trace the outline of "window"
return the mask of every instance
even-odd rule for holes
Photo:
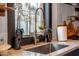
[[[16,3],[14,4],[15,10],[15,29],[17,29],[17,27],[22,28],[24,31],[23,35],[31,35],[29,34],[34,33],[35,29],[35,13],[37,8],[42,7],[42,4],[38,3]],[[43,13],[39,13],[42,11],[38,11],[40,12],[37,14],[37,20],[38,18],[37,23],[37,32],[40,32],[39,26],[40,26],[42,22],[42,18],[41,14]]]

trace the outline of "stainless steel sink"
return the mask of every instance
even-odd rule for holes
[[[55,51],[59,50],[63,48],[68,47],[68,45],[55,44],[48,44],[44,45],[37,47],[29,49],[24,50],[27,51],[34,52],[38,53],[43,54],[48,54]]]

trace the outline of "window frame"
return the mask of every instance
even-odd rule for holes
[[[29,24],[28,24],[28,32],[29,34],[23,35],[23,37],[31,36],[32,34],[29,33],[32,33],[31,31],[31,26],[30,23],[32,22],[30,20],[28,20],[29,21]],[[43,6],[43,3],[40,3],[41,8],[43,8],[44,6]],[[30,13],[31,11],[29,10],[29,14],[31,16],[31,13]],[[29,3],[29,7],[31,3]],[[15,25],[16,28],[16,25]],[[30,17],[29,18],[30,19]],[[15,29],[16,30],[16,29]],[[34,32],[33,33],[34,33]]]

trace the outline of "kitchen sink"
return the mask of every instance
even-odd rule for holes
[[[61,49],[69,46],[67,45],[55,44],[47,44],[45,45],[44,45],[37,47],[29,49],[24,50],[27,51],[38,53],[43,54],[48,54]]]

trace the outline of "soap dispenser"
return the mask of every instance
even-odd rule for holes
[[[21,29],[17,29],[16,31],[15,38],[15,43],[14,48],[18,50],[19,49],[21,49],[21,45],[22,35],[22,30]]]

